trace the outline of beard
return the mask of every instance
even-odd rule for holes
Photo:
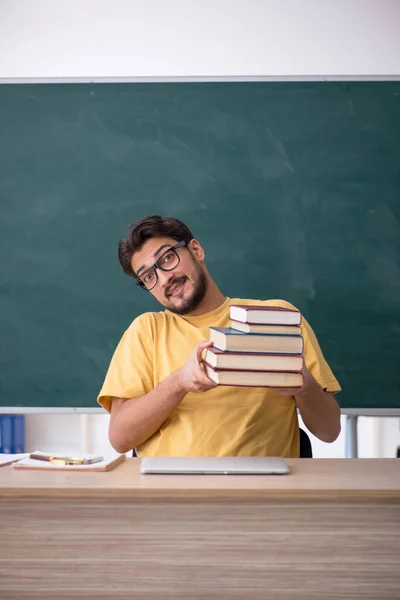
[[[205,296],[207,289],[207,280],[204,272],[200,264],[193,258],[193,263],[195,267],[195,272],[192,281],[195,283],[191,294],[182,303],[177,306],[168,301],[167,293],[169,288],[176,284],[188,280],[186,276],[177,277],[173,278],[166,289],[166,302],[162,304],[170,311],[176,314],[182,315],[189,314],[198,308]]]

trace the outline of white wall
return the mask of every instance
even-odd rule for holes
[[[395,0],[55,0],[0,0],[0,78],[83,78],[92,80],[97,78],[228,77],[363,77],[400,75],[400,2]]]
[[[48,452],[77,453],[81,452],[86,453],[94,452],[105,454],[113,450],[108,441],[108,427],[109,419],[108,415],[83,415],[72,414],[56,415],[40,414],[26,416],[26,451],[40,450]],[[396,456],[397,447],[400,446],[400,418],[384,418],[360,417],[358,427],[358,449],[360,458],[392,458]],[[327,444],[319,440],[309,432],[315,458],[345,458],[345,417],[342,416],[342,431],[338,439],[333,444]],[[304,425],[300,418],[300,425],[307,431]]]
[[[0,0],[0,80],[48,79],[167,78],[328,78],[400,78],[400,0],[83,0]],[[54,451],[106,451],[109,447],[107,436],[108,416],[82,417],[78,415],[27,415],[27,448]],[[359,443],[360,456],[393,456],[400,441],[399,419],[360,418]],[[345,444],[343,431],[336,443],[328,445],[312,438],[315,456],[344,456]]]

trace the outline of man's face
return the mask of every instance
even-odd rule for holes
[[[166,271],[157,268],[156,272],[158,279],[157,283],[150,293],[167,309],[178,314],[189,314],[197,308],[205,297],[207,286],[207,279],[203,267],[204,253],[199,243],[192,239],[188,246],[179,248],[175,251],[179,257],[179,262],[172,270]],[[152,238],[146,241],[140,250],[134,253],[131,260],[132,268],[139,278],[143,278],[143,274],[159,260],[162,255],[177,243],[173,238],[164,237],[160,238]]]

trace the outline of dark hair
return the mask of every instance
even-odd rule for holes
[[[184,241],[188,244],[193,238],[193,234],[185,224],[176,218],[157,215],[144,217],[128,226],[128,236],[120,241],[118,251],[118,258],[124,273],[132,277],[137,278],[136,273],[132,270],[131,261],[133,253],[140,249],[148,239],[160,237],[170,237],[179,242]]]

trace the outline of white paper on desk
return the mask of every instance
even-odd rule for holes
[[[29,456],[29,454],[27,453],[11,454],[5,454],[1,453],[0,456],[0,467],[8,465],[18,461],[25,458]]]
[[[29,456],[12,465],[17,468],[25,468],[55,470],[80,470],[84,471],[97,470],[102,470],[122,456],[118,454],[111,454],[103,457],[105,458],[98,462],[92,464],[70,465],[57,465],[50,462],[28,458]],[[84,458],[91,458],[98,455],[91,454],[81,456]],[[62,456],[66,456],[65,454],[61,455],[54,454],[53,457]],[[126,455],[122,455],[124,459]]]
[[[91,454],[86,454],[82,455],[79,453],[52,453],[39,451],[35,451],[29,454],[40,455],[48,458],[50,456],[54,458],[63,458],[70,457],[72,458],[77,457],[81,458],[85,460],[96,460],[95,464],[99,464],[104,461],[98,459],[103,459],[103,455],[93,453]],[[33,458],[32,459],[37,465],[38,460]],[[86,462],[84,466],[89,466]],[[41,461],[39,464],[42,465]],[[30,456],[28,453],[28,457]],[[113,455],[114,457],[117,455]]]

